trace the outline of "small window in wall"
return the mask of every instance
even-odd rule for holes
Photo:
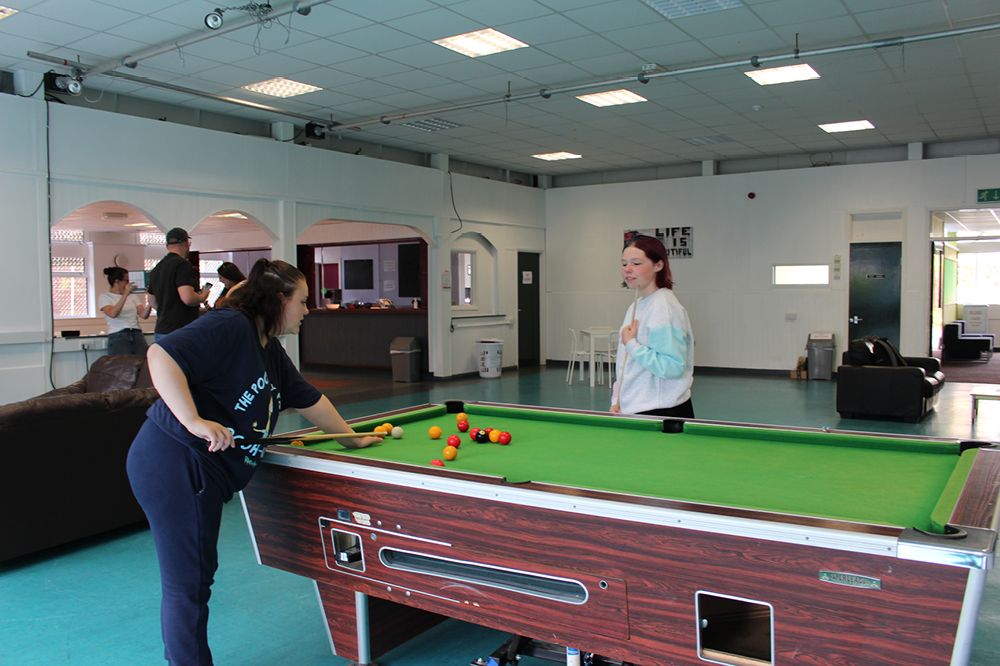
[[[456,252],[451,254],[452,296],[452,306],[471,306],[475,304],[473,292],[474,264],[474,253],[467,253]]]
[[[829,284],[829,265],[773,265],[773,285],[804,285]]]
[[[88,282],[85,271],[85,261],[83,257],[65,257],[53,256],[51,266],[53,302],[53,316],[57,319],[89,316],[88,297]]]

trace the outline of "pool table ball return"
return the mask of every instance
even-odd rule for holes
[[[993,444],[619,415],[545,408],[451,401],[392,412],[352,422],[358,432],[387,421],[404,428],[404,437],[355,451],[336,442],[270,447],[242,499],[259,562],[313,579],[335,654],[364,665],[448,616],[637,665],[727,665],[958,666],[968,662],[986,575],[994,560],[1000,487],[1000,451]],[[497,428],[512,433],[510,446],[462,440],[457,458],[436,468],[446,436],[457,433],[454,413],[467,412],[471,426]],[[436,424],[445,434],[435,441],[427,433]]]

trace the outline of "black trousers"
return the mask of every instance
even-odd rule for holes
[[[161,579],[161,627],[165,649],[164,655],[171,666],[211,666],[213,662],[207,639],[208,603],[218,563],[217,547],[223,506],[229,498],[200,468],[194,452],[162,431],[158,426],[147,420],[131,447],[127,461],[127,471],[133,491],[149,520],[159,563]]]
[[[665,408],[645,411],[639,413],[643,415],[649,415],[682,418],[695,418],[691,398],[685,402],[670,408]]]

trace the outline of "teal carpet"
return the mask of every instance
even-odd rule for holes
[[[163,664],[159,627],[159,580],[151,538],[145,526],[136,526],[0,564],[0,666],[138,666]],[[311,581],[256,564],[241,506],[236,500],[226,507],[220,540],[220,565],[211,602],[210,639],[217,666],[342,666],[346,660],[331,656]],[[1000,439],[1000,402],[982,403],[976,430],[971,429],[971,384],[947,384],[937,411],[918,424],[871,421],[841,421],[834,409],[834,383],[773,378],[696,376],[693,401],[698,418],[961,438]],[[564,384],[565,367],[537,372],[505,373],[500,379],[434,383],[425,391],[411,392],[406,384],[386,387],[382,398],[338,406],[347,418],[451,398],[605,410],[610,399],[608,388]],[[466,666],[479,657],[486,657],[506,639],[506,634],[451,620],[378,660],[382,666]],[[1000,661],[1000,573],[990,572],[970,666],[996,666]],[[300,416],[285,414],[278,430],[291,430],[303,426]]]

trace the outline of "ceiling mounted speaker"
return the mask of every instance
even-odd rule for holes
[[[223,23],[222,9],[217,8],[205,16],[205,24],[209,29],[216,30],[222,27]]]

